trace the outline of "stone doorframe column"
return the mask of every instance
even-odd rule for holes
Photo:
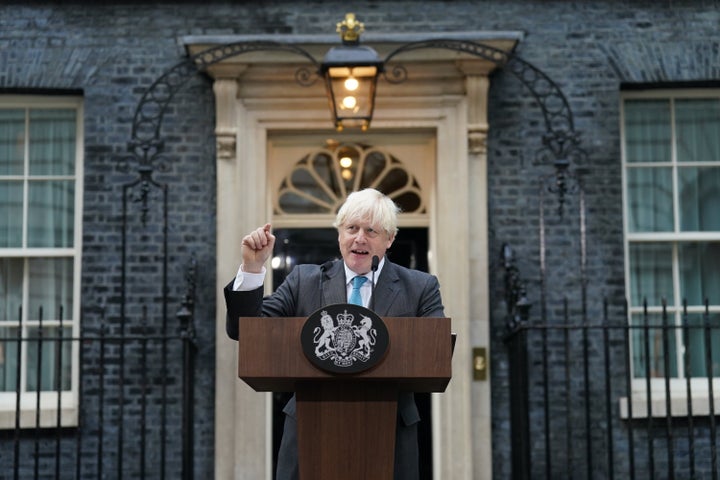
[[[446,392],[433,395],[434,479],[439,480],[492,479],[490,401],[490,382],[472,382],[471,355],[472,346],[489,346],[487,204],[487,155],[484,147],[488,129],[487,112],[488,76],[497,65],[480,58],[444,49],[414,50],[393,60],[407,68],[408,79],[398,86],[379,80],[375,113],[370,129],[433,129],[437,138],[436,189],[430,193],[430,269],[440,280],[444,304],[458,338],[453,359],[453,377]],[[294,82],[294,73],[304,61],[286,52],[256,52],[226,59],[209,67],[216,99],[217,173],[217,312],[215,454],[215,478],[271,479],[271,395],[253,391],[237,378],[237,345],[226,337],[222,288],[234,276],[240,260],[240,240],[244,234],[271,218],[271,193],[267,184],[266,141],[269,130],[333,130],[322,81],[311,87],[301,87]],[[283,36],[224,37],[185,37],[189,55],[217,45],[257,40],[296,43],[320,60],[328,48],[338,43],[335,36]],[[522,35],[514,32],[437,35],[481,43],[510,52]],[[430,38],[411,35],[364,36],[364,43],[376,49],[382,58],[401,44]]]

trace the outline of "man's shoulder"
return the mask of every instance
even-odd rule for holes
[[[414,278],[412,279],[424,278],[432,276],[431,274],[418,270],[413,269],[393,263],[388,261],[384,267],[389,269],[387,271],[402,278]]]
[[[319,275],[323,270],[323,265],[307,263],[308,264],[298,264],[293,268],[291,273],[295,275],[299,275],[305,277],[309,275]]]
[[[293,269],[301,273],[306,273],[319,272],[320,270],[320,265],[315,264],[311,264],[307,263],[309,264],[300,264],[296,265]]]

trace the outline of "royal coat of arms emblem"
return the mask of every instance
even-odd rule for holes
[[[382,319],[369,309],[351,304],[336,304],[326,306],[312,314],[306,322],[301,333],[301,340],[304,353],[312,363],[321,368],[336,373],[355,373],[368,369],[384,357],[389,341],[387,329]]]

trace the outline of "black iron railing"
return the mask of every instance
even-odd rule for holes
[[[195,339],[193,325],[193,289],[189,288],[188,293],[176,315],[181,324],[171,333],[158,332],[145,308],[131,329],[116,329],[100,310],[93,327],[81,328],[79,335],[72,335],[67,321],[43,322],[42,311],[30,330],[22,324],[22,310],[14,327],[18,334],[0,339],[0,352],[6,368],[5,374],[15,377],[5,384],[13,386],[0,394],[13,398],[15,410],[2,412],[6,419],[12,418],[14,427],[0,430],[0,478],[15,479],[56,478],[61,479],[108,478],[160,479],[171,478],[193,479],[193,406]],[[77,381],[71,382],[72,370],[77,371]],[[9,367],[9,352],[13,352],[13,367]],[[42,356],[52,351],[52,361]],[[28,377],[24,383],[20,381],[22,374]],[[50,376],[52,388],[47,387]],[[21,333],[33,330],[31,335]]]
[[[510,363],[513,479],[696,479],[717,479],[719,474],[714,379],[719,352],[713,352],[713,339],[720,335],[720,325],[712,322],[712,315],[706,302],[702,323],[688,323],[687,305],[683,306],[682,323],[677,326],[664,305],[660,323],[653,322],[646,306],[640,323],[628,326],[627,315],[612,319],[606,301],[599,319],[578,324],[572,316],[565,301],[562,320],[552,324],[522,320],[514,321],[506,339]],[[682,372],[673,367],[675,350],[684,358]],[[691,335],[700,340],[694,344],[703,350],[690,352],[688,340]],[[686,347],[678,350],[671,344],[681,337]],[[651,357],[660,368],[651,368]],[[692,363],[703,366],[695,372]],[[698,356],[694,363],[690,358],[691,354]]]

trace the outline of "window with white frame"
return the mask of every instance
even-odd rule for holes
[[[708,377],[720,377],[720,236],[720,90],[651,90],[626,92],[621,97],[626,274],[632,342],[632,366],[634,378],[671,378],[673,391],[682,392],[689,380],[695,381],[697,387],[708,386]],[[671,328],[662,329],[663,322]]]
[[[80,98],[60,96],[0,96],[0,428],[14,427],[7,421],[14,416],[18,399],[21,407],[23,424],[32,416],[26,414],[39,405],[42,411],[41,422],[55,424],[59,414],[66,425],[68,412],[75,409],[76,346],[71,340],[78,330],[81,247],[82,195],[82,103]]]

